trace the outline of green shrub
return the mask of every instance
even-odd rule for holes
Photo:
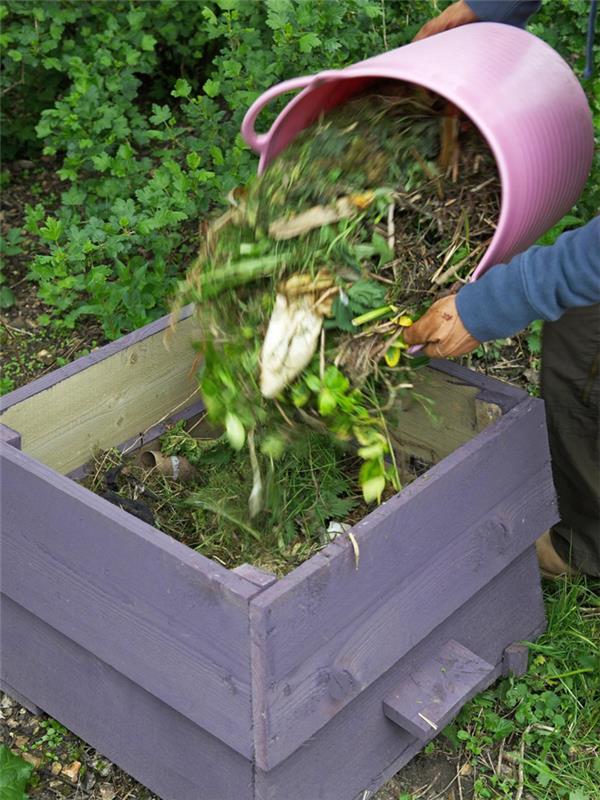
[[[6,0],[0,11],[2,22],[4,117],[2,121],[4,156],[36,157],[36,147],[59,161],[58,174],[64,186],[58,207],[51,211],[41,203],[28,210],[26,229],[40,238],[39,254],[30,262],[31,277],[38,283],[40,297],[56,311],[52,324],[71,329],[85,314],[99,318],[108,337],[115,337],[164,313],[176,278],[188,264],[198,239],[198,225],[203,216],[256,168],[256,160],[238,135],[243,112],[260,93],[277,81],[326,68],[337,68],[409,41],[421,24],[447,3],[422,0],[408,4],[374,0],[209,0],[200,4],[178,0],[87,2],[76,0]],[[554,0],[560,7],[560,34],[554,44],[567,55],[584,52],[585,0]],[[554,32],[552,10],[541,14],[535,31],[547,38]],[[264,126],[272,121],[274,108],[264,112]],[[581,213],[585,218],[592,213],[585,204]]]

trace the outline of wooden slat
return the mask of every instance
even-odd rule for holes
[[[9,599],[3,597],[0,636],[2,648],[2,672],[9,681],[56,719],[134,777],[167,800],[253,800],[252,764],[242,756],[81,647]],[[200,684],[195,692],[202,693],[208,690]]]
[[[426,407],[410,393],[403,401],[403,410],[392,416],[394,423],[394,440],[400,444],[399,449],[408,456],[417,456],[432,464],[437,463],[502,416],[500,406],[480,398],[481,388],[457,380],[455,376],[431,369],[420,369],[413,379],[414,391],[431,401],[431,405]]]
[[[252,754],[248,625],[248,601],[259,588],[205,558],[12,447],[2,445],[3,502],[2,507],[2,592],[31,612],[247,757]]]
[[[514,639],[533,639],[544,628],[544,612],[534,547],[527,552],[508,567],[388,671],[372,684],[288,758],[269,772],[258,771],[256,781],[256,800],[366,800],[371,800],[375,791],[422,749],[424,743],[399,728],[384,716],[381,700],[389,695],[408,672],[434,655],[448,638],[455,638],[496,668],[489,681],[501,672],[503,649]],[[430,739],[436,737],[432,729]]]
[[[166,318],[78,360],[62,370],[58,370],[47,380],[41,379],[3,398],[0,420],[21,434],[23,451],[64,474],[73,471],[91,458],[95,450],[116,446],[155,424],[163,417],[198,399],[198,395],[193,396],[197,383],[190,369],[195,356],[192,346],[194,320],[192,316],[180,321],[166,348],[163,335],[168,322]]]
[[[399,684],[383,701],[383,711],[388,718],[419,739],[426,741],[430,739],[433,733],[438,733],[455,716],[459,709],[479,691],[490,683],[491,677],[496,675],[496,666],[489,663],[455,640],[451,639],[442,646],[438,652],[406,672]]]
[[[272,769],[316,733],[360,693],[532,544],[535,538],[558,519],[551,476],[542,402],[528,399],[356,525],[353,530],[360,552],[360,567],[356,571],[353,548],[343,537],[251,601],[253,671],[261,672],[261,683],[253,698],[257,761],[262,769]]]

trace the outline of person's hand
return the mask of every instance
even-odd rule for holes
[[[436,17],[428,21],[418,32],[412,41],[415,41],[426,38],[435,34],[477,21],[479,19],[464,0],[459,0],[452,4]]]
[[[478,347],[480,343],[467,331],[461,320],[456,307],[456,295],[450,295],[435,302],[422,317],[411,326],[404,330],[404,341],[409,345],[425,344],[423,352],[427,356],[441,358],[464,355]]]

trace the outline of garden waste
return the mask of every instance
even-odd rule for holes
[[[224,525],[234,538],[270,542],[289,561],[321,544],[330,522],[348,523],[359,504],[378,502],[401,488],[407,478],[393,421],[408,400],[421,403],[435,416],[430,400],[414,391],[413,374],[428,359],[408,357],[402,332],[439,296],[470,277],[494,232],[499,206],[499,181],[494,159],[478,130],[442,97],[395,81],[380,83],[323,116],[289,145],[262,175],[230,193],[228,211],[204,226],[199,254],[180,287],[173,318],[183,303],[194,302],[198,325],[198,380],[208,419],[217,428],[216,437],[200,442],[182,431],[168,442],[166,453],[188,457],[204,480],[184,492],[187,504],[207,515],[201,524],[221,535]]]

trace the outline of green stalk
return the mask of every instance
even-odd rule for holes
[[[241,285],[269,275],[284,261],[286,254],[274,254],[255,258],[243,259],[224,266],[203,274],[200,289],[200,299],[206,299],[214,296],[225,289]]]
[[[394,305],[386,305],[369,311],[353,319],[352,324],[357,327],[380,318],[390,313],[398,311]]]

